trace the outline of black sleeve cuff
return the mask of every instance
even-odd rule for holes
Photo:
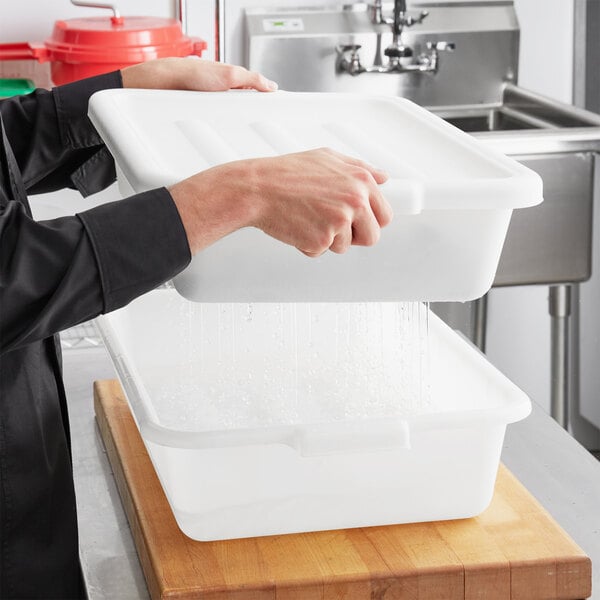
[[[121,200],[103,205],[79,214],[90,239],[96,256],[104,297],[104,312],[110,312],[125,305],[135,298],[153,289],[176,275],[190,263],[191,256],[186,234],[175,204],[166,188],[159,188]]]
[[[122,78],[120,70],[109,73],[85,79],[57,87],[52,90],[54,96],[61,140],[64,146],[73,149],[86,148],[103,144],[102,140],[93,126],[87,115],[89,98],[96,92],[105,89],[122,88]]]
[[[115,163],[112,156],[106,147],[104,145],[75,171],[71,174],[70,179],[73,187],[79,191],[84,198],[102,190],[115,181],[116,177]]]

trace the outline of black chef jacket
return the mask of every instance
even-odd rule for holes
[[[123,85],[118,72],[59,87],[0,101],[0,457],[0,598],[76,598],[82,596],[78,571],[78,542],[67,411],[61,373],[60,346],[56,332],[120,307],[175,275],[190,262],[190,255],[185,232],[174,203],[166,188],[158,189],[82,212],[78,215],[39,222],[32,220],[27,195],[73,186],[85,195],[98,191],[115,179],[114,162],[86,115],[89,95],[100,89]]]

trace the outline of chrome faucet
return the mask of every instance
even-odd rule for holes
[[[413,62],[407,63],[400,60],[413,57],[414,51],[410,46],[405,46],[402,42],[402,34],[405,28],[422,23],[429,13],[425,10],[416,15],[410,15],[407,10],[406,0],[395,0],[392,18],[385,17],[383,13],[383,0],[375,0],[368,8],[371,20],[374,25],[390,25],[392,30],[392,42],[383,52],[388,59],[387,64],[382,66],[379,55],[372,66],[364,67],[361,63],[359,53],[361,46],[356,44],[340,45],[335,48],[338,56],[336,64],[338,72],[346,72],[354,76],[364,73],[394,73],[421,72],[436,73],[439,67],[439,51],[452,51],[456,48],[453,43],[444,41],[434,42],[427,42],[426,51],[419,54]],[[379,53],[381,33],[377,33],[377,47]]]

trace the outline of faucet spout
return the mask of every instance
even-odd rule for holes
[[[394,35],[400,36],[402,32],[403,28],[405,24],[405,16],[407,11],[406,0],[395,0],[394,4],[393,23],[393,29]]]
[[[384,0],[374,0],[373,4],[369,5],[370,17],[371,15],[371,20],[374,24],[379,25],[385,23],[385,20],[383,16],[383,9],[382,5]]]
[[[408,55],[406,52],[407,49],[403,47],[400,41],[403,29],[406,23],[406,0],[395,0],[394,5],[392,29],[392,35],[393,33],[391,48],[397,49],[404,48],[399,57],[394,56],[394,58],[398,58],[401,56],[408,56],[413,55],[411,51]],[[393,57],[389,55],[391,59]]]
[[[390,62],[390,67],[396,69],[399,65],[400,58],[407,58],[413,56],[413,50],[409,46],[405,46],[401,40],[402,33],[405,26],[410,27],[415,23],[422,21],[426,14],[423,14],[417,19],[407,16],[407,11],[406,0],[394,0],[393,18],[389,23],[392,28],[392,43],[385,49],[384,53],[388,58]]]

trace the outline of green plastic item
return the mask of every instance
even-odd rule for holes
[[[35,86],[31,80],[25,79],[0,79],[0,98],[27,94],[35,90]]]

